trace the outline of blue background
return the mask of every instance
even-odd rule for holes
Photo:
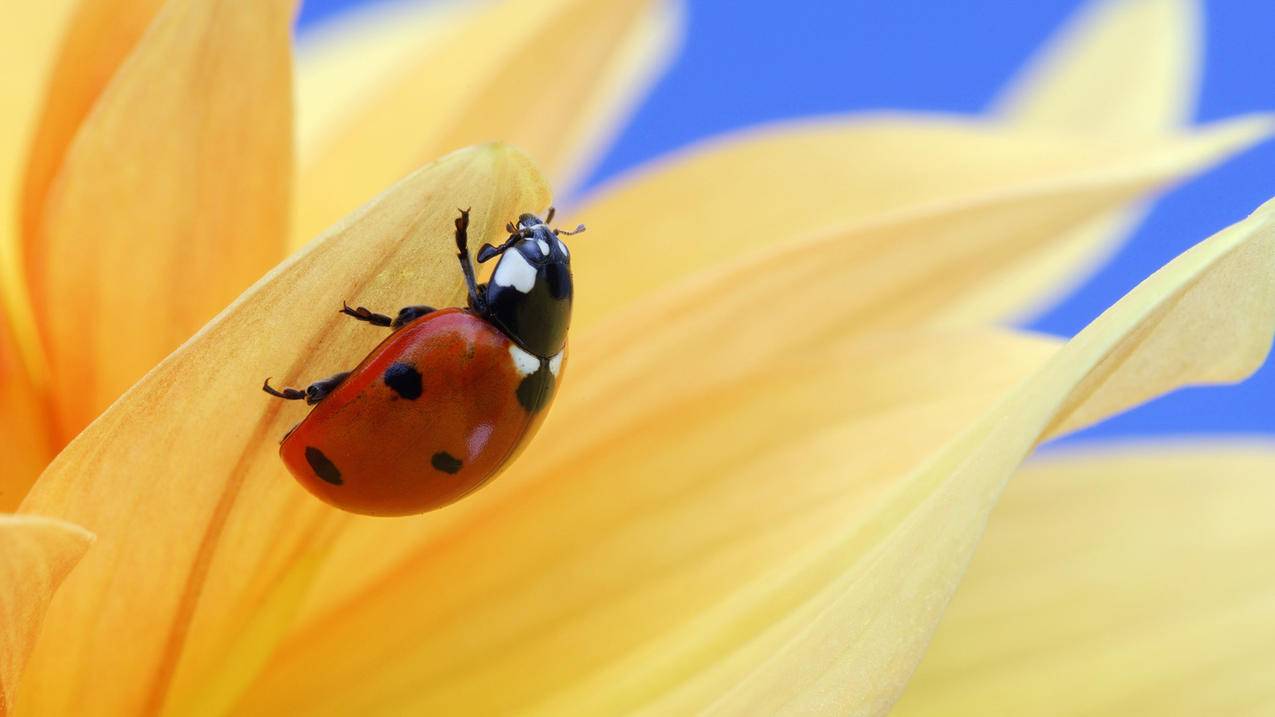
[[[591,179],[590,185],[663,153],[714,134],[760,122],[798,116],[884,108],[973,113],[981,111],[1023,63],[1083,2],[1072,0],[794,0],[781,4],[766,0],[688,0],[687,34],[680,54],[635,115]],[[1029,328],[1070,336],[1144,278],[1204,237],[1239,219],[1275,193],[1275,142],[1268,142],[1164,196],[1148,220],[1116,256],[1059,305],[1028,324]],[[1275,99],[1275,1],[1212,0],[1204,2],[1206,58],[1196,120],[1208,121],[1247,112],[1272,110]],[[1241,386],[1186,389],[1067,440],[1118,436],[1197,433],[1275,433],[1275,360]],[[309,0],[301,13],[300,32],[313,22],[370,0]]]

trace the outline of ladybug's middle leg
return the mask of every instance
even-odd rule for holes
[[[281,391],[270,386],[268,377],[263,384],[263,391],[273,396],[286,400],[305,400],[307,404],[312,405],[319,403],[341,384],[350,374],[350,372],[342,372],[311,384],[303,391],[295,388],[285,387]]]
[[[344,303],[341,313],[376,326],[387,327],[397,329],[418,318],[434,311],[434,308],[426,305],[410,306],[402,308],[394,319],[383,314],[375,313],[362,306],[353,309]]]

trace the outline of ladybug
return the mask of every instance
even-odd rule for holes
[[[272,387],[267,378],[262,390],[283,400],[304,400],[315,408],[282,439],[280,453],[289,470],[307,490],[331,505],[355,513],[385,516],[421,513],[450,504],[484,485],[510,463],[535,434],[552,400],[563,371],[573,296],[570,254],[561,237],[581,232],[552,229],[553,208],[545,221],[530,213],[505,226],[510,236],[499,246],[483,245],[476,256],[479,264],[500,257],[488,283],[478,284],[467,247],[468,210],[461,210],[454,227],[459,263],[468,287],[467,308],[408,306],[394,318],[344,304],[341,313],[393,332],[352,370],[313,383],[304,390]]]

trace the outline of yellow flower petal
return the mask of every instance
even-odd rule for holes
[[[53,453],[45,402],[39,390],[45,368],[26,293],[18,228],[18,189],[26,156],[26,144],[33,133],[45,82],[53,64],[57,42],[73,3],[69,0],[54,0],[42,3],[12,3],[0,12],[0,65],[5,68],[0,77],[0,175],[0,427],[0,455],[5,456],[0,472],[0,513],[12,510]]]
[[[614,694],[632,691],[619,666],[648,642],[691,625],[697,614],[770,571],[785,555],[871,508],[894,476],[914,464],[918,456],[951,438],[1056,350],[1057,342],[998,333],[944,334],[919,332],[827,345],[755,371],[726,387],[703,384],[683,393],[657,384],[631,384],[661,396],[665,409],[616,423],[610,409],[639,391],[605,397],[565,387],[538,441],[501,480],[462,503],[410,525],[360,519],[334,543],[335,554],[311,593],[328,609],[312,612],[236,711],[242,714],[498,714],[536,707],[550,714],[617,714],[613,705],[544,707],[578,682],[612,673]],[[350,592],[342,570],[360,557],[380,566],[381,578]],[[573,357],[577,377],[611,370],[608,359],[595,351]],[[412,536],[415,553],[386,561],[386,541]],[[605,418],[609,430],[580,439],[577,433],[593,417]],[[676,355],[663,370],[677,372]]]
[[[32,245],[37,239],[47,194],[81,125],[125,60],[133,50],[163,4],[165,0],[78,0],[66,23],[60,43],[50,42],[49,47],[59,47],[58,55],[45,89],[44,104],[31,144],[24,186],[22,219],[27,249],[34,256],[40,251]],[[15,29],[23,29],[22,25],[15,23]]]
[[[421,49],[435,43],[470,17],[477,9],[474,5],[451,2],[414,2],[410,3],[368,3],[345,11],[333,19],[306,30],[296,41],[296,128],[298,162],[303,167],[307,167],[343,127],[357,120],[363,106],[387,89]],[[310,237],[297,237],[306,242]]]
[[[855,122],[803,123],[716,142],[672,162],[642,171],[569,214],[587,222],[593,234],[608,237],[604,242],[585,237],[572,246],[577,283],[576,327],[587,328],[652,290],[731,257],[819,232],[846,231],[918,208],[971,201],[1022,187],[1119,176],[1144,178],[1137,192],[1123,194],[1119,205],[1210,164],[1271,134],[1271,123],[1266,117],[1237,121],[1175,139],[1114,140],[946,121],[896,117]],[[951,317],[969,322],[997,320],[1014,307],[1053,294],[1054,284],[1013,282],[992,300],[980,292],[946,308]],[[1057,261],[1066,254],[1056,243],[1042,242],[1016,247],[1000,269],[1008,277],[1022,277],[1023,267]],[[992,285],[976,262],[960,272],[967,278]],[[1067,273],[1053,268],[1056,278]]]
[[[456,207],[473,206],[472,244],[496,240],[509,218],[550,201],[548,188],[524,155],[502,146],[487,146],[456,153],[412,175],[349,220],[276,269],[146,377],[64,450],[33,488],[22,511],[58,516],[86,525],[101,536],[97,546],[66,583],[51,607],[24,682],[32,714],[64,714],[93,711],[129,714],[168,708],[177,713],[216,712],[257,669],[302,591],[315,556],[323,554],[330,522],[344,520],[344,515],[317,502],[287,476],[277,455],[277,439],[304,414],[304,407],[272,400],[258,390],[264,376],[294,384],[349,368],[380,338],[377,330],[338,314],[343,298],[387,311],[406,304],[456,305],[464,293],[451,232]]]
[[[1096,0],[1015,80],[998,103],[997,111],[1016,123],[1067,130],[1082,130],[1136,136],[1162,131],[1191,119],[1201,65],[1199,8],[1196,0]]]
[[[298,236],[303,240],[426,159],[469,143],[499,139],[522,147],[543,164],[556,185],[566,184],[602,131],[643,87],[634,77],[662,64],[669,50],[669,13],[653,0],[506,0],[472,16],[463,26],[429,47],[397,76],[396,83],[362,106],[359,112],[301,174],[298,195]],[[657,12],[656,19],[642,19]]]
[[[943,344],[912,363],[876,346],[869,352],[893,378],[843,360],[827,372],[800,360],[828,350],[833,339],[928,316],[964,282],[921,258],[963,265],[954,247],[994,257],[977,239],[1058,232],[1052,222],[1076,210],[1076,192],[921,216],[840,242],[829,241],[701,279],[575,343],[574,373],[540,439],[501,482],[462,505],[402,530],[362,521],[346,532],[317,583],[301,629],[242,706],[248,713],[276,709],[360,709],[382,699],[385,709],[443,709],[450,701],[497,700],[493,707],[544,703],[545,713],[615,712],[663,697],[654,713],[691,712],[753,679],[744,673],[771,668],[768,657],[791,641],[801,654],[779,666],[818,675],[829,660],[798,640],[803,624],[836,596],[854,601],[854,610],[832,613],[853,623],[817,633],[842,637],[829,654],[850,650],[867,674],[827,683],[850,687],[870,704],[888,704],[910,670],[955,575],[981,524],[989,492],[962,493],[970,483],[942,481],[948,470],[983,470],[976,478],[994,482],[1049,429],[1040,412],[1056,418],[1084,405],[1068,422],[1118,409],[1174,382],[1225,377],[1227,368],[1252,366],[1275,303],[1266,273],[1275,264],[1251,254],[1271,251],[1269,227],[1253,235],[1255,219],[1219,237],[1152,280],[1072,344],[1067,354],[985,422],[1012,433],[979,442],[992,428],[979,428],[923,474],[900,480],[943,442],[911,414],[885,427],[838,422],[835,407],[892,405],[879,394],[910,390],[920,402],[937,393],[926,379],[961,386],[942,366],[974,377],[1003,367],[983,354],[972,369]],[[732,531],[760,531],[771,513],[784,530],[781,549],[727,540]],[[778,695],[796,698],[787,682],[818,695],[821,687],[784,671],[766,685]],[[932,590],[897,584],[911,562],[930,572]],[[1210,358],[1177,349],[1184,327],[1216,332],[1186,339],[1213,352]],[[864,636],[852,620],[875,613],[894,631]],[[730,558],[694,552],[690,538],[705,535],[708,546],[742,551]],[[1147,318],[1148,304],[1173,301],[1189,315]],[[773,492],[787,492],[807,510],[830,509],[818,520],[786,505]],[[929,543],[911,530],[930,524],[953,532]],[[1213,300],[1238,309],[1228,318],[1205,317]],[[977,412],[948,413],[950,430],[969,425]],[[761,704],[766,695],[750,692],[731,705]],[[803,256],[821,259],[824,272],[801,268]],[[883,569],[885,555],[893,571],[859,581],[862,572]],[[714,582],[692,585],[670,566]],[[956,460],[959,451],[972,452],[969,466]],[[739,315],[756,331],[739,330]],[[1131,391],[1132,374],[1146,383]],[[929,515],[949,505],[953,515]]]
[[[791,556],[789,579],[763,586],[704,619],[706,636],[724,641],[713,650],[704,650],[705,634],[681,633],[626,670],[631,680],[678,679],[681,685],[670,698],[652,704],[656,711],[708,707],[727,715],[747,708],[763,712],[823,710],[844,714],[885,713],[902,691],[961,576],[1004,482],[1036,443],[1064,428],[1081,425],[1178,385],[1240,379],[1264,361],[1275,329],[1275,201],[1192,249],[1142,283],[1053,356],[1046,366],[933,460],[907,478],[864,525],[847,525],[841,538]]]
[[[1020,471],[995,511],[988,532],[895,715],[984,715],[994,705],[996,714],[1183,715],[1262,713],[1275,697],[1270,677],[1275,671],[1275,579],[1268,567],[1275,543],[1270,507],[1275,501],[1275,447],[1268,443],[1208,442],[1197,445],[1137,445],[1051,456]]]
[[[169,2],[99,100],[65,156],[44,210],[44,220],[31,259],[35,305],[46,335],[62,439],[68,438],[280,258],[286,244],[291,182],[290,34],[293,0],[177,1]]]
[[[1200,60],[1198,10],[1193,0],[1098,0],[1083,12],[1013,81],[996,109],[1003,118],[1021,127],[1136,137],[1165,134],[1190,120]],[[1027,317],[1073,286],[1089,267],[1099,265],[1144,216],[1144,208],[1136,207],[1100,218],[1079,229],[982,291],[969,294],[963,302],[971,320],[997,315],[1012,319]]]
[[[64,578],[80,559],[92,541],[93,535],[78,526],[61,521],[35,516],[0,515],[0,714],[8,714],[12,709],[27,658],[50,600]]]

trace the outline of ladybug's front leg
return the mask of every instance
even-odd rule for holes
[[[350,374],[350,372],[342,372],[311,384],[303,391],[298,389],[286,387],[281,390],[276,389],[270,386],[268,377],[263,384],[263,391],[273,396],[286,400],[305,400],[307,404],[312,405],[319,403],[341,384]]]

